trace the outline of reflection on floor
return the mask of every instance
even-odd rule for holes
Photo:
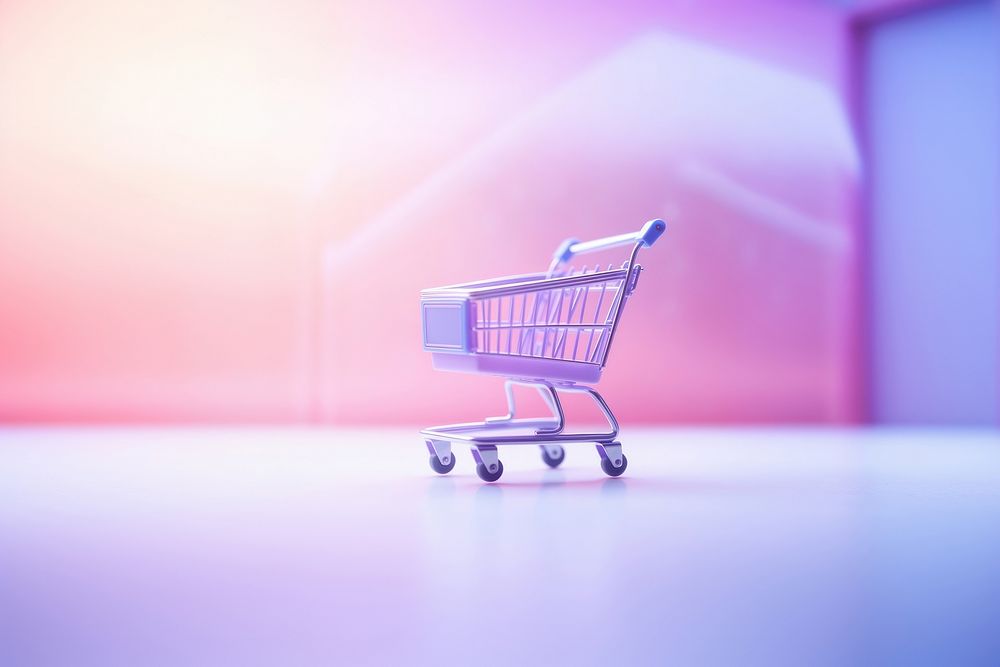
[[[619,480],[604,477],[592,446],[569,446],[563,469],[545,470],[534,447],[500,449],[506,472],[495,486],[481,483],[465,450],[447,478],[431,473],[420,437],[411,431],[6,429],[0,433],[0,659],[1,664],[649,664],[1000,664],[1000,434],[984,431],[634,430],[623,433],[630,470]]]

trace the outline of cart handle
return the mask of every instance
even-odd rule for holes
[[[645,247],[651,247],[664,232],[667,224],[661,219],[655,219],[649,221],[637,232],[607,237],[586,242],[582,242],[576,239],[569,239],[563,242],[557,250],[554,256],[554,261],[559,263],[566,262],[575,255],[602,250],[625,245],[638,244]]]

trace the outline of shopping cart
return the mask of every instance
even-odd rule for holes
[[[556,252],[548,271],[424,290],[421,299],[424,349],[431,352],[435,369],[504,376],[508,414],[478,422],[431,427],[421,431],[430,454],[430,464],[435,473],[446,474],[456,466],[451,444],[466,443],[471,447],[479,477],[488,483],[498,480],[504,471],[497,452],[497,445],[539,444],[544,462],[554,469],[566,458],[562,442],[595,442],[604,472],[616,478],[626,470],[627,460],[617,439],[619,425],[608,404],[591,386],[599,381],[627,300],[636,288],[642,267],[635,262],[641,248],[652,246],[667,227],[659,218],[645,224],[640,231],[582,243],[573,238],[563,243]],[[609,430],[601,432],[568,431],[559,393],[584,393],[594,400],[607,421]],[[552,414],[551,418],[516,418],[514,386],[528,386],[537,390]],[[612,265],[575,268],[570,264],[575,256],[622,246],[632,246],[627,260],[617,269]]]

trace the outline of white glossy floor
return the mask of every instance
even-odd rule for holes
[[[630,463],[624,478],[606,479],[591,445],[569,447],[564,470],[544,470],[534,448],[500,449],[507,472],[497,485],[481,484],[465,450],[448,478],[432,474],[421,439],[410,431],[8,429],[0,431],[0,665],[595,664],[747,665],[1000,664],[1000,435],[986,431],[630,430],[622,433]]]

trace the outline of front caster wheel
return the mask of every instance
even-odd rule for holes
[[[612,477],[619,477],[626,469],[628,461],[625,455],[621,453],[620,463],[620,467],[615,467],[613,461],[609,458],[601,458],[601,464],[602,470],[608,475]]]
[[[448,455],[448,464],[443,464],[437,455],[432,454],[429,458],[429,462],[431,467],[436,473],[444,475],[450,472],[455,467],[456,459],[454,453]]]
[[[483,463],[478,463],[476,470],[479,477],[486,482],[494,482],[498,480],[503,473],[503,464],[498,459],[495,465],[495,470],[491,471],[487,469],[487,466]]]
[[[548,447],[543,446],[540,448],[542,458],[546,465],[552,468],[558,467],[565,459],[565,451],[562,446],[552,447]],[[557,456],[554,457],[550,455],[550,449],[557,450]]]

